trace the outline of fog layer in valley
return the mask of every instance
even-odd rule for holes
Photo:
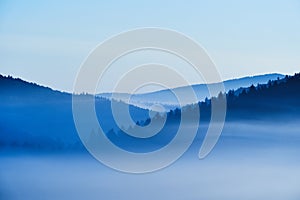
[[[214,150],[203,160],[199,160],[197,156],[205,129],[205,125],[199,131],[197,138],[189,150],[184,156],[172,165],[164,169],[154,173],[135,175],[117,172],[101,164],[87,153],[73,154],[49,154],[9,152],[2,151],[0,158],[0,191],[1,199],[127,199],[135,200],[142,199],[208,199],[217,200],[222,199],[226,200],[253,199],[296,200],[300,198],[300,161],[299,157],[300,151],[300,137],[298,133],[298,121],[290,122],[248,122],[234,122],[226,124],[221,137]]]

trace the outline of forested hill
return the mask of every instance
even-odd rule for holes
[[[0,148],[9,146],[12,147],[47,149],[60,149],[64,148],[68,149],[82,147],[74,124],[72,112],[72,94],[52,90],[52,89],[11,77],[0,76]],[[97,115],[103,129],[108,130],[117,126],[115,125],[110,107],[111,101],[106,99],[97,97],[95,100],[95,104]],[[134,114],[135,120],[147,118],[149,111],[133,106],[129,106],[130,112]]]
[[[13,104],[13,105],[20,104],[24,104],[39,103],[37,104],[48,102],[52,102],[71,101],[71,94],[54,90],[50,88],[38,85],[39,84],[27,82],[21,79],[8,76],[7,77],[0,75],[0,96],[1,100],[0,105]]]
[[[300,103],[299,99],[300,95],[300,74],[296,74],[293,76],[286,76],[285,78],[274,81],[269,81],[269,83],[256,86],[252,86],[247,88],[240,88],[238,92],[235,90],[230,91],[226,94],[220,93],[218,97],[196,104],[192,104],[184,107],[181,109],[177,108],[167,113],[166,123],[159,133],[149,139],[143,140],[132,137],[120,130],[111,130],[107,135],[111,141],[122,148],[134,151],[147,150],[151,150],[158,147],[150,144],[156,144],[160,148],[169,143],[174,137],[181,121],[181,116],[182,112],[185,112],[186,116],[195,119],[195,108],[200,107],[200,123],[199,130],[202,130],[206,128],[210,121],[211,113],[211,102],[214,101],[214,105],[219,106],[222,99],[220,98],[227,98],[227,107],[225,123],[232,122],[237,126],[242,120],[242,123],[251,123],[255,120],[255,124],[273,123],[284,122],[300,122]],[[153,120],[154,124],[156,120],[161,120],[166,116],[156,116],[153,118],[137,122],[137,125],[146,125]],[[244,133],[238,133],[242,135]],[[216,119],[220,120],[221,118]]]
[[[270,120],[275,119],[280,119],[287,120],[296,117],[300,118],[300,72],[292,76],[285,76],[285,78],[272,81],[269,81],[268,84],[263,84],[246,88],[240,88],[241,92],[237,93],[233,90],[229,91],[226,95],[227,101],[227,120],[250,119],[266,119]],[[210,101],[218,101],[218,98],[224,97],[224,93],[217,98],[214,98],[205,102],[199,102],[200,107],[202,116],[207,119],[210,113]]]

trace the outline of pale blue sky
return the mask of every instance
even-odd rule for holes
[[[77,72],[82,62],[96,45],[107,38],[120,32],[140,27],[161,27],[176,30],[190,36],[203,46],[217,65],[223,79],[229,79],[235,77],[273,72],[292,73],[300,71],[300,0],[264,1],[259,0],[245,1],[166,1],[154,0],[146,2],[138,1],[108,1],[104,2],[98,1],[26,1],[0,0],[0,73],[18,77],[57,89],[68,91],[72,91],[73,83]]]

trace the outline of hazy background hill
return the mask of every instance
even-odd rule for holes
[[[127,99],[130,95],[130,104],[138,106],[144,108],[151,109],[152,104],[161,104],[167,109],[174,109],[179,106],[178,101],[174,93],[178,93],[183,94],[187,92],[187,86],[178,87],[178,88],[162,90],[148,93],[138,94],[134,94],[132,95],[124,93],[118,93],[114,94],[114,98],[118,100],[122,100]],[[280,79],[284,77],[284,75],[276,73],[260,75],[246,77],[224,81],[225,92],[227,92],[230,90],[236,90],[242,87],[250,87],[251,85],[264,84],[271,80],[275,80]],[[207,85],[203,84],[198,84],[196,85],[192,85],[193,90],[194,90],[197,97],[198,101],[203,101],[207,98],[210,98],[211,96],[209,93]],[[109,99],[113,98],[111,93],[103,93],[97,96],[102,97]],[[190,104],[196,102],[189,101],[184,102],[184,104]],[[212,87],[215,84],[211,84]]]

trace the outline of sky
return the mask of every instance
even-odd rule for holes
[[[292,74],[300,71],[300,0],[281,0],[263,1],[259,0],[245,1],[203,1],[199,0],[191,1],[162,1],[158,0],[146,1],[62,1],[32,1],[0,0],[0,74],[9,75],[64,91],[72,91],[75,79],[82,63],[93,49],[100,43],[114,35],[128,30],[145,27],[155,27],[171,29],[182,33],[192,38],[204,47],[216,65],[223,80],[245,76],[276,72],[286,74]],[[104,88],[102,92],[109,91],[110,87]]]

